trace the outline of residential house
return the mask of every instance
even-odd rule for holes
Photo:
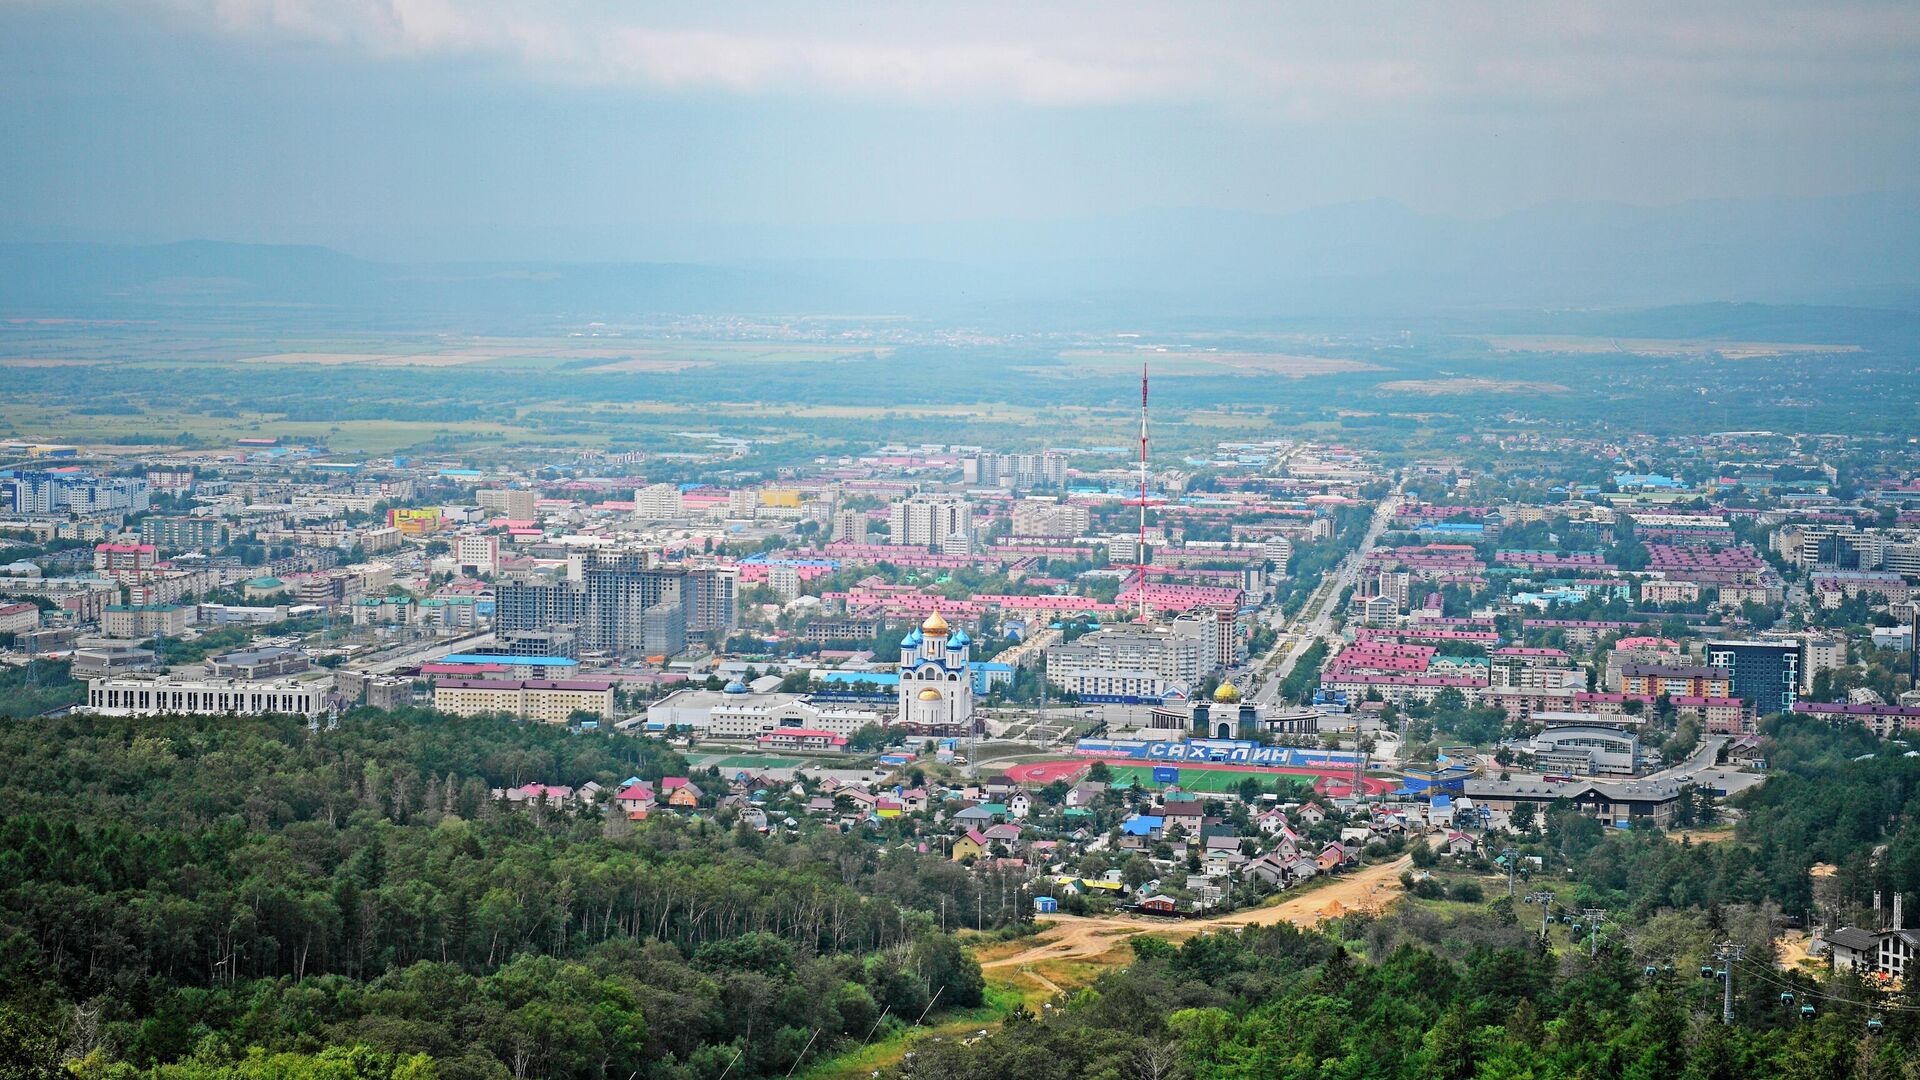
[[[997,842],[1010,849],[1018,846],[1021,839],[1021,830],[1019,826],[1009,823],[1003,823],[994,825],[982,831],[981,835],[990,843]]]
[[[984,835],[977,830],[969,829],[965,834],[954,841],[950,853],[950,858],[957,862],[977,859],[986,854],[988,842]]]
[[[1160,816],[1164,819],[1165,828],[1170,831],[1177,826],[1184,828],[1189,835],[1198,835],[1204,821],[1204,811],[1200,802],[1193,800],[1168,800],[1162,808]]]
[[[1091,807],[1099,802],[1108,786],[1104,783],[1089,781],[1083,781],[1070,788],[1065,796],[1064,805],[1071,808]]]
[[[1156,894],[1141,898],[1136,904],[1136,910],[1143,914],[1152,915],[1170,916],[1178,914],[1178,903],[1175,899],[1162,895]]]

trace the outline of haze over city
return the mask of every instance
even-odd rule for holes
[[[1461,1080],[1912,1080],[1920,1064],[1920,713],[1920,8],[1910,3],[729,3],[465,0],[0,0],[0,1046],[0,1080],[1243,1080],[1278,1076]]]

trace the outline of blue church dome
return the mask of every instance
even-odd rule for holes
[[[749,693],[749,689],[744,683],[737,679],[726,684],[723,690],[724,693],[731,694],[745,694]]]

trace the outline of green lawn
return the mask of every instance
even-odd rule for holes
[[[1310,786],[1306,778],[1282,774],[1220,770],[1181,769],[1178,787],[1184,790],[1211,793],[1223,793],[1237,790],[1240,784],[1250,776],[1259,781],[1265,790],[1282,790],[1275,785],[1285,785],[1284,791],[1297,792],[1307,790]],[[1152,766],[1110,766],[1114,784],[1129,784],[1149,788],[1160,787],[1152,781]]]
[[[732,769],[759,769],[792,768],[807,764],[803,759],[765,756],[753,754],[740,754],[729,756],[706,764],[723,770]]]

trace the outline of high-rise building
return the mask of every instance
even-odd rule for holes
[[[738,625],[737,571],[729,567],[697,567],[687,571],[687,630],[690,635],[716,631],[726,634]]]
[[[1265,559],[1273,563],[1276,573],[1286,575],[1292,557],[1293,545],[1290,539],[1284,536],[1274,536],[1265,540],[1262,546]]]
[[[585,591],[574,583],[525,580],[502,582],[496,589],[495,627],[500,631],[537,631],[563,627],[579,627],[584,621]]]
[[[1101,630],[1085,635],[1071,643],[1048,648],[1045,659],[1047,679],[1064,690],[1090,700],[1117,698],[1157,699],[1171,692],[1186,693],[1216,666],[1196,628],[1148,627]]]
[[[1040,453],[1005,454],[983,453],[961,459],[963,483],[971,485],[1000,487],[1015,490],[1030,490],[1037,487],[1058,488],[1064,486],[1066,478],[1066,455],[1052,451]]]
[[[583,564],[582,578],[586,595],[585,623],[581,639],[588,647],[613,652],[641,651],[651,655],[673,655],[685,650],[685,573],[649,567],[645,552],[613,551],[591,553]],[[668,611],[671,607],[679,609],[677,619]]]
[[[650,567],[645,553],[613,551],[588,553],[582,560],[579,581],[544,583],[517,581],[503,583],[496,592],[496,627],[500,632],[574,629],[581,648],[616,653],[642,652],[649,655],[673,655],[685,651],[688,635],[731,630],[737,622],[736,574],[729,568]]]
[[[1705,647],[1708,665],[1728,669],[1732,695],[1750,701],[1761,715],[1789,711],[1797,698],[1802,664],[1802,643],[1796,640],[1780,641],[1747,641],[1712,641]]]
[[[839,509],[833,513],[830,534],[831,541],[858,544],[868,544],[868,519],[865,511],[852,509]]]
[[[683,512],[683,497],[678,485],[662,483],[648,486],[637,490],[634,497],[636,517],[646,520],[662,520],[680,517]]]
[[[470,572],[476,575],[491,575],[497,573],[499,565],[498,537],[491,534],[458,536],[453,542],[452,551],[458,569],[463,573]]]
[[[476,492],[476,504],[486,510],[498,513],[511,520],[532,520],[535,516],[536,493],[530,489],[514,488],[499,488],[495,489],[481,489]]]
[[[172,552],[204,551],[222,547],[227,541],[227,528],[219,519],[208,517],[173,517],[149,516],[140,521],[140,542]]]
[[[800,597],[802,587],[798,567],[790,565],[774,565],[768,569],[767,582],[772,591],[784,601],[791,601]]]
[[[966,500],[955,496],[916,495],[891,505],[889,519],[892,544],[925,548],[939,546],[946,550],[952,546],[956,537],[967,538],[961,542],[963,547],[970,547],[972,527],[971,506]]]
[[[35,471],[18,471],[0,475],[0,507],[25,515],[130,513],[148,509],[150,502],[149,484],[145,478],[97,477],[83,473],[55,473]]]
[[[1012,535],[1018,537],[1070,538],[1084,535],[1091,527],[1090,512],[1087,507],[1043,498],[1021,499],[1014,505],[1011,517]]]

